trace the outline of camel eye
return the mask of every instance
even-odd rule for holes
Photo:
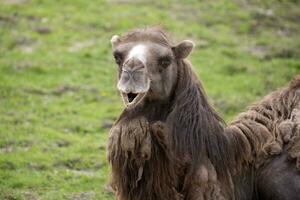
[[[114,57],[116,64],[121,65],[122,61],[122,55],[119,53],[114,53]]]
[[[167,56],[165,57],[161,57],[159,60],[159,65],[165,68],[169,66],[171,63],[171,58]]]

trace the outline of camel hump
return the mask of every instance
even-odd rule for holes
[[[292,80],[289,85],[290,89],[295,89],[300,88],[300,75],[296,75]]]

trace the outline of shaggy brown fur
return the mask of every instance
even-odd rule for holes
[[[236,167],[253,162],[254,162],[257,169],[270,155],[280,154],[284,145],[284,141],[289,146],[288,151],[292,157],[299,157],[295,151],[300,150],[297,144],[299,132],[300,120],[299,105],[300,107],[300,77],[295,77],[288,87],[272,93],[253,106],[247,111],[239,115],[225,130],[226,134],[234,138],[242,136],[246,138],[238,140],[238,144],[233,143],[232,146],[238,146],[233,149],[240,150],[239,146],[241,145],[246,151],[241,154],[235,153],[240,156],[235,159]]]
[[[253,199],[266,191],[262,188],[258,193],[255,174],[261,170],[268,162],[271,167],[273,158],[282,153],[285,146],[292,163],[296,161],[299,169],[300,154],[300,119],[299,115],[300,89],[300,78],[296,77],[287,88],[272,93],[243,113],[238,116],[235,121],[230,124],[225,128],[223,121],[209,104],[201,85],[187,61],[179,59],[177,63],[177,79],[169,98],[158,101],[147,99],[141,104],[132,109],[125,109],[110,131],[108,147],[108,159],[112,167],[111,184],[118,200],[145,200],[186,199],[190,200],[213,199]],[[152,42],[160,42],[164,41],[164,45],[170,45],[167,35],[159,30],[147,29],[132,32],[122,38],[119,42],[128,42],[138,40],[148,40]],[[298,176],[296,187],[300,188],[300,180]]]
[[[279,154],[282,150],[283,145],[283,141],[290,143],[293,134],[293,141],[298,131],[293,127],[299,125],[299,110],[297,109],[300,102],[300,78],[296,77],[291,83],[289,87],[273,92],[255,105],[251,107],[248,111],[241,114],[225,129],[226,134],[235,138],[237,134],[246,137],[241,139],[238,144],[232,144],[233,146],[238,145],[242,145],[246,150],[242,156],[240,153],[240,158],[236,158],[236,164],[238,160],[241,163],[243,159],[246,164],[250,161],[255,161],[256,168],[263,163],[269,155]],[[236,147],[235,149],[239,150],[240,148]]]

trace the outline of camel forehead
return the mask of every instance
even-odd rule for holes
[[[128,43],[124,43],[119,45],[114,49],[114,53],[118,52],[119,53],[123,55],[125,59],[125,61],[131,59],[131,58],[135,58],[139,59],[142,63],[146,64],[147,62],[150,63],[152,59],[155,59],[155,57],[163,56],[172,54],[172,52],[171,48],[164,45],[156,44],[158,43],[146,42],[130,42]]]
[[[132,47],[129,52],[128,55],[128,57],[132,58],[133,57],[139,58],[140,57],[152,57],[164,55],[173,53],[172,52],[171,49],[165,46],[163,46],[159,44],[147,42],[148,43],[140,43],[133,46]]]
[[[144,64],[146,64],[146,60],[147,46],[143,44],[138,44],[136,45],[130,50],[128,54],[128,58],[127,58],[128,60],[134,58],[138,59],[139,60]]]

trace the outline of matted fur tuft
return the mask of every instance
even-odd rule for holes
[[[296,75],[290,83],[289,87],[292,89],[300,88],[300,75],[297,75],[297,77]]]
[[[257,168],[263,164],[270,156],[282,153],[284,145],[284,141],[286,141],[292,136],[288,136],[297,131],[292,128],[297,124],[300,124],[300,120],[295,123],[290,123],[293,116],[292,112],[296,113],[300,100],[300,81],[299,77],[295,77],[291,82],[288,87],[271,93],[259,102],[254,105],[247,111],[237,116],[237,118],[226,127],[225,132],[231,137],[240,138],[237,142],[235,139],[233,145],[237,151],[244,149],[243,154],[235,154],[239,156],[236,159],[236,167],[241,167],[246,164],[253,162]],[[291,133],[292,129],[293,129],[293,133]]]

